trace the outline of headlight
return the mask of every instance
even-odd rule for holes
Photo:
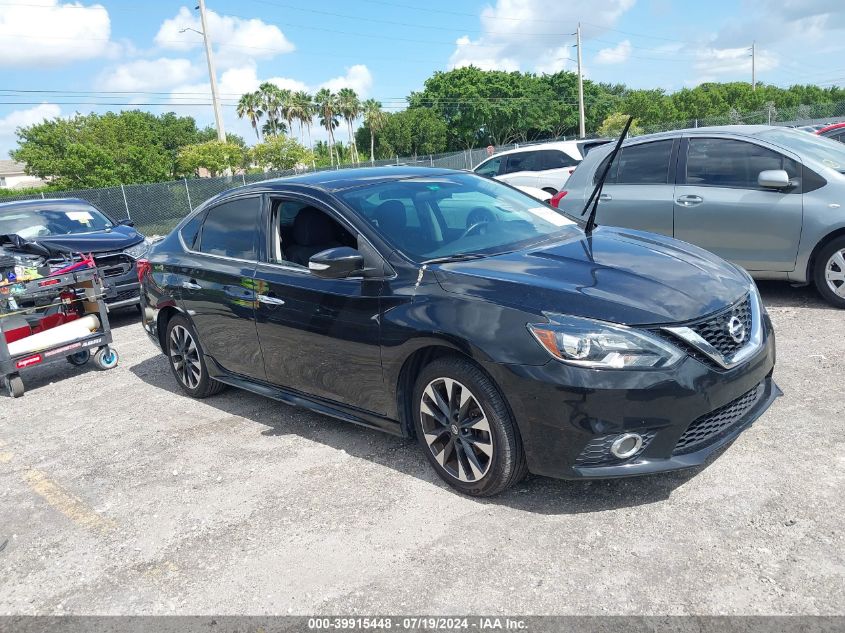
[[[684,352],[652,334],[620,325],[583,318],[559,315],[549,315],[554,323],[544,324],[529,324],[528,328],[540,344],[556,359],[577,366],[602,369],[632,369],[665,368],[674,365],[684,357]]]
[[[150,245],[150,241],[146,237],[143,241],[138,243],[123,250],[122,252],[127,255],[134,259],[138,259],[144,256],[148,252]]]

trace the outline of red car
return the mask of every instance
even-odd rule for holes
[[[845,121],[840,123],[832,124],[822,128],[814,133],[818,135],[833,139],[845,143]]]

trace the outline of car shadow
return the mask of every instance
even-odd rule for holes
[[[825,301],[819,294],[814,286],[792,286],[788,282],[776,281],[758,281],[757,285],[764,303],[765,307],[808,307],[817,309],[840,310]]]
[[[204,400],[204,404],[214,407],[227,414],[237,416],[255,423],[255,432],[267,436],[292,434],[421,480],[444,489],[453,490],[435,474],[416,442],[347,423],[303,409],[289,406],[254,394],[231,388],[218,395]],[[549,515],[589,513],[650,504],[667,500],[674,490],[701,472],[721,453],[723,448],[702,466],[689,470],[622,479],[582,481],[565,481],[536,476],[531,476],[511,489],[495,497],[473,500],[480,504],[501,505],[526,512]],[[186,397],[176,383],[164,356],[158,355],[133,366],[130,370],[145,383],[180,397]]]

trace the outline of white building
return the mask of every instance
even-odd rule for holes
[[[26,174],[24,164],[9,160],[0,160],[0,189],[18,189],[44,186],[45,182],[39,178]]]

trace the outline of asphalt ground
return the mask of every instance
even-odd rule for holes
[[[21,399],[0,398],[0,548],[0,614],[253,614],[378,613],[641,614],[845,614],[845,396],[845,313],[826,306],[812,290],[769,283],[760,285],[779,338],[775,378],[785,395],[758,421],[705,467],[693,471],[626,480],[569,482],[532,477],[496,499],[477,500],[458,495],[438,479],[415,444],[232,389],[202,402],[181,395],[162,355],[146,337],[132,312],[114,316],[113,324],[120,365],[107,373],[64,365],[33,369],[25,375],[27,394]]]

